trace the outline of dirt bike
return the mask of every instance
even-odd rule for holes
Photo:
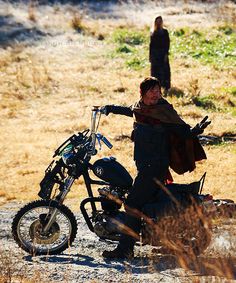
[[[121,208],[132,186],[133,180],[131,176],[127,171],[114,157],[102,158],[97,160],[91,165],[90,159],[98,153],[96,146],[104,143],[108,148],[112,148],[112,144],[101,134],[97,132],[102,111],[100,107],[92,107],[91,128],[72,135],[54,152],[53,160],[46,169],[45,175],[40,184],[40,190],[38,194],[41,199],[29,203],[19,210],[13,219],[12,232],[14,239],[21,248],[32,255],[59,254],[72,245],[77,233],[77,221],[72,211],[63,203],[72,186],[76,179],[83,177],[89,195],[80,203],[80,209],[89,230],[97,235],[100,239],[118,241],[124,225],[125,212]],[[220,200],[213,200],[211,195],[201,193],[205,177],[205,173],[199,181],[188,184],[170,184],[162,187],[161,194],[153,203],[147,204],[139,214],[142,223],[139,241],[143,244],[148,244],[161,247],[171,252],[185,252],[197,255],[202,253],[209,245],[211,238],[211,229],[209,223],[206,219],[205,211],[215,210]],[[94,197],[92,185],[99,185],[99,197]],[[91,170],[98,179],[94,180],[90,176]]]

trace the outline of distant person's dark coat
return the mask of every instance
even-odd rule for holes
[[[170,41],[168,31],[165,29],[159,29],[161,30],[154,31],[151,35],[150,39],[149,58],[151,65],[151,76],[158,78],[161,84],[161,86],[168,90],[170,87],[170,68],[168,55],[170,46]]]

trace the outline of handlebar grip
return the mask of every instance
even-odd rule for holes
[[[102,140],[109,149],[111,149],[113,146],[103,135]]]

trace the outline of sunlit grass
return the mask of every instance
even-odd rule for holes
[[[18,45],[8,49],[0,50],[0,69],[3,75],[0,79],[1,109],[1,135],[0,139],[2,146],[1,156],[2,160],[0,202],[14,198],[26,200],[35,198],[39,189],[38,185],[51,158],[53,150],[72,133],[89,127],[91,105],[120,104],[130,105],[139,99],[139,84],[143,78],[150,74],[150,65],[148,61],[149,29],[146,25],[135,25],[122,18],[117,22],[113,19],[95,19],[84,17],[80,19],[85,28],[80,34],[71,26],[76,11],[62,8],[49,10],[50,18],[46,24],[50,26],[65,29],[64,34],[47,37],[47,43],[41,41],[41,45],[30,46]],[[194,125],[208,113],[212,122],[206,132],[220,136],[227,131],[235,134],[235,99],[234,72],[223,66],[223,70],[216,69],[212,61],[203,62],[201,58],[193,58],[190,53],[186,55],[187,45],[183,47],[188,35],[202,39],[221,35],[224,39],[228,37],[234,40],[233,26],[226,29],[220,22],[214,29],[206,28],[199,29],[200,35],[196,33],[197,29],[193,26],[178,28],[170,25],[171,45],[170,57],[172,76],[172,88],[167,98],[187,122]],[[102,118],[100,129],[114,144],[112,151],[105,149],[98,156],[115,155],[134,177],[136,172],[133,160],[133,144],[127,139],[118,142],[117,136],[130,135],[133,122],[131,118],[112,116]],[[224,196],[225,192],[221,182],[213,182],[215,174],[227,184],[227,192],[235,199],[231,165],[234,161],[233,145],[226,145],[227,150],[218,151],[216,146],[207,148],[211,167],[206,188],[219,196]],[[67,197],[71,199],[87,195],[81,180]],[[176,181],[192,181],[205,167],[203,162],[192,175],[176,176]],[[37,24],[45,25],[45,17],[37,10]],[[218,162],[220,157],[223,161],[224,172]],[[181,46],[176,46],[177,42],[181,42]],[[104,37],[99,39],[99,34]],[[28,21],[27,12],[25,16]]]
[[[172,60],[178,57],[185,59],[189,57],[199,61],[204,64],[210,64],[219,70],[230,68],[233,69],[236,65],[236,57],[235,53],[236,39],[235,27],[233,26],[226,25],[213,28],[203,29],[194,29],[190,27],[186,28],[182,28],[170,31],[171,47],[170,52]],[[126,63],[129,62],[126,66],[136,69],[144,68],[148,62],[149,33],[147,28],[137,30],[134,27],[129,29],[123,28],[124,29],[119,28],[115,30],[112,36],[112,39],[117,46],[115,51],[117,56],[120,54],[127,59]]]
[[[236,56],[235,51],[236,39],[235,26],[222,26],[209,29],[198,29],[184,28],[171,32],[171,40],[172,44],[171,51],[173,58],[180,56],[183,58],[191,57],[195,59],[200,61],[205,64],[211,64],[216,68],[220,70],[227,68],[235,69],[236,63]]]

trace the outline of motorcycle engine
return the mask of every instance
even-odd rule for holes
[[[121,228],[123,221],[124,216],[124,212],[118,210],[122,207],[122,201],[124,197],[124,193],[118,188],[110,186],[106,186],[108,187],[103,187],[98,189],[99,194],[101,199],[101,205],[103,212],[97,215],[95,220],[94,231],[100,238],[112,239],[113,240],[118,240],[118,236],[121,232]]]
[[[94,226],[94,231],[98,237],[99,236],[101,238],[107,238],[115,240],[118,240],[119,234],[121,233],[124,222],[125,217],[125,213],[123,212],[119,212],[115,215],[111,216],[103,213],[98,215]]]
[[[109,186],[107,187],[99,188],[98,191],[100,195],[101,199],[101,206],[105,213],[110,214],[116,212],[121,208],[122,204],[122,200],[124,196],[123,196],[122,192],[120,192],[119,188],[114,188]]]

